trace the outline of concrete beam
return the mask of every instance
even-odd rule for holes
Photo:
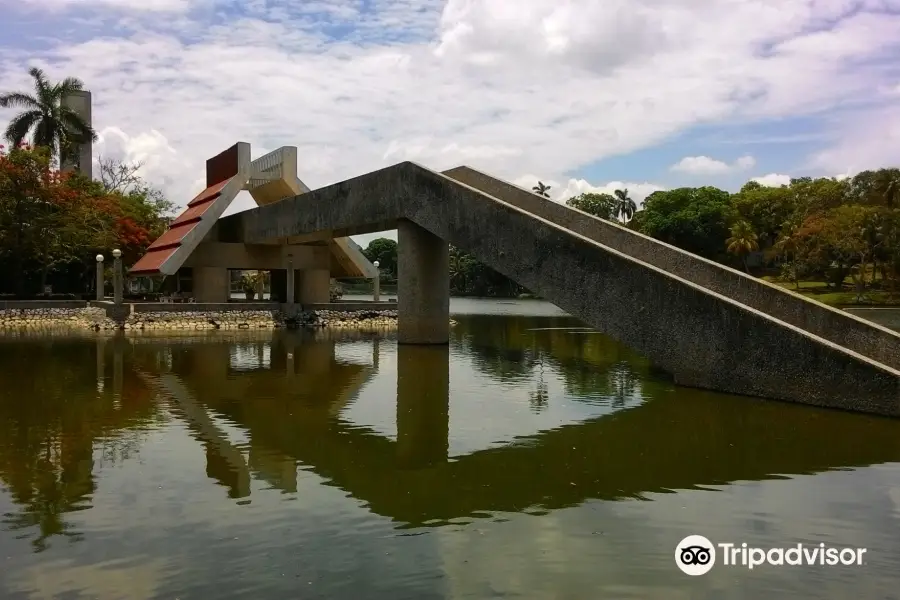
[[[206,241],[200,244],[185,262],[185,266],[196,267],[217,267],[248,270],[270,270],[284,268],[288,253],[292,254],[295,268],[302,269],[327,267],[330,263],[330,253],[328,247],[314,246],[291,246],[213,242]]]
[[[411,221],[401,220],[398,225],[398,344],[447,344],[449,340],[449,248],[447,242]]]

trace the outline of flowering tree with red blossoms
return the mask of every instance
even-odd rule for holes
[[[17,148],[7,150],[0,145],[0,291],[15,291],[18,295],[39,290],[51,275],[67,275],[66,281],[80,280],[88,284],[97,252],[107,254],[113,248],[120,247],[127,262],[135,260],[165,227],[165,215],[160,212],[168,206],[157,197],[148,199],[147,186],[128,192],[107,190],[101,183],[90,180],[76,173],[62,173],[52,167],[50,152],[44,148],[32,148],[24,144]]]

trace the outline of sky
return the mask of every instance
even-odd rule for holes
[[[551,185],[551,197],[561,201],[579,193],[626,188],[638,202],[655,190],[708,184],[735,191],[749,179],[776,186],[795,176],[839,176],[900,163],[900,0],[225,0],[0,0],[0,91],[29,90],[28,67],[40,66],[54,79],[76,75],[93,94],[93,124],[102,137],[93,155],[143,162],[142,175],[182,207],[204,187],[204,160],[239,141],[251,143],[254,157],[284,145],[299,147],[299,176],[313,189],[408,159],[440,171],[463,163],[530,188],[539,180]],[[255,206],[246,192],[229,208],[229,213]],[[0,124],[13,113],[0,110]]]

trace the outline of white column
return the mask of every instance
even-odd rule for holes
[[[96,256],[97,265],[96,270],[96,301],[104,301],[104,289],[105,285],[104,276],[104,257],[101,253]]]
[[[121,255],[121,250],[115,248],[112,253],[114,257],[114,303],[118,305],[122,304],[123,300],[123,277]]]
[[[373,265],[376,269],[376,274],[374,280],[374,285],[373,298],[374,302],[380,302],[380,262],[376,260]]]

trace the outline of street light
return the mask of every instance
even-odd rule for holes
[[[379,272],[380,262],[377,260],[373,262],[373,266],[376,268],[376,272],[374,280],[374,285],[373,298],[374,302],[380,302],[380,270]]]
[[[96,256],[97,265],[96,272],[96,280],[95,284],[96,290],[96,301],[104,301],[104,289],[105,285],[104,278],[104,271],[103,267],[104,257],[101,253]]]
[[[123,300],[123,278],[121,257],[122,253],[120,249],[116,248],[112,252],[114,259],[113,286],[114,290],[114,303],[119,306]]]

